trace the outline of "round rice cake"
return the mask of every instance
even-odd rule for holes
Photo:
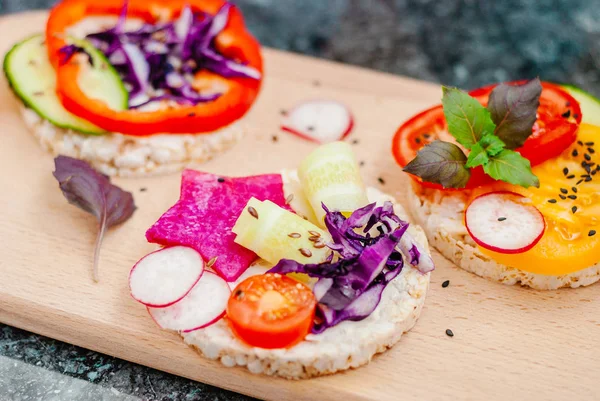
[[[245,366],[250,372],[282,377],[290,379],[300,379],[329,374],[367,364],[375,354],[383,352],[399,341],[402,335],[414,326],[421,312],[430,281],[430,274],[423,274],[407,263],[400,274],[388,284],[383,293],[380,304],[370,316],[361,321],[345,321],[318,334],[309,334],[303,342],[288,349],[266,349],[250,347],[236,338],[230,329],[225,318],[206,328],[182,334],[185,342],[206,357],[214,360],[218,360],[226,366]],[[394,202],[394,211],[400,218],[408,220],[405,210],[391,197],[373,188],[367,190],[369,200],[380,204],[387,200]],[[424,233],[418,226],[410,225],[408,230],[422,246],[429,251],[427,240]],[[240,280],[244,279],[250,275],[263,273],[268,267],[265,262],[257,262]]]
[[[590,285],[600,280],[600,263],[579,271],[559,276],[536,274],[500,264],[481,252],[468,233],[464,224],[464,214],[468,201],[467,195],[463,192],[454,192],[447,194],[438,190],[423,190],[411,185],[408,192],[408,207],[415,223],[421,226],[431,244],[435,248],[445,257],[461,268],[482,277],[510,285],[519,284],[541,290],[553,290],[564,287],[574,288]]]
[[[57,127],[29,108],[22,106],[21,113],[26,125],[33,133],[43,148],[55,155],[63,155],[85,160],[102,173],[112,176],[131,177],[171,173],[209,160],[235,145],[242,137],[245,130],[242,122],[238,121],[211,133],[199,134],[168,134],[140,137],[111,133],[97,136],[81,134],[69,129]]]

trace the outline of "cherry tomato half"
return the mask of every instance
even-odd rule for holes
[[[538,109],[538,117],[534,125],[532,134],[521,148],[515,149],[524,157],[530,160],[532,166],[558,156],[576,140],[578,127],[581,122],[581,112],[579,104],[572,96],[556,85],[542,81],[542,93],[540,97],[540,105]],[[393,139],[392,152],[398,164],[403,167],[416,157],[417,151],[434,140],[454,141],[447,131],[447,125],[444,117],[442,105],[437,105],[414,116],[399,127]],[[465,188],[472,189],[493,182],[492,178],[486,175],[480,166],[471,170],[471,177]],[[486,106],[491,92],[496,84],[472,90],[469,94]],[[424,187],[440,189],[444,189],[441,185],[422,181],[419,177],[411,176]],[[517,81],[508,84],[515,85],[525,81]]]
[[[252,276],[240,283],[233,291],[227,305],[227,315],[230,326],[237,337],[249,345],[269,349],[290,347],[302,341],[310,331],[313,325],[316,305],[316,299],[311,289],[305,285],[286,276],[268,273],[263,275]]]

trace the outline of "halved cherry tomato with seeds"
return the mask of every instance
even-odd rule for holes
[[[233,291],[228,303],[227,310],[228,321],[232,330],[236,336],[249,345],[269,349],[290,347],[302,341],[310,331],[313,325],[316,305],[316,299],[311,289],[305,285],[284,275],[268,273],[263,275],[252,276],[240,283]]]
[[[553,84],[542,82],[542,93],[540,97],[540,105],[538,109],[538,119],[534,125],[532,134],[521,148],[515,149],[524,157],[530,160],[532,166],[539,164],[551,158],[557,157],[575,141],[577,136],[577,131],[581,122],[581,111],[578,102],[564,90]],[[418,114],[401,125],[393,138],[392,149],[393,154],[398,164],[403,167],[416,157],[417,152],[424,146],[435,140],[454,141],[453,137],[448,133],[442,105],[437,105]],[[492,178],[486,175],[481,167],[477,167],[471,170],[471,177],[465,188],[470,189],[495,182]],[[490,94],[496,84],[474,90],[468,93],[486,106]],[[411,176],[424,187],[439,189],[444,189],[441,185],[422,181],[419,177]],[[523,83],[523,81],[508,83],[513,85]]]

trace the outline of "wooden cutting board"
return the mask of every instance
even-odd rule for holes
[[[496,400],[517,399],[540,400],[563,399],[586,400],[597,399],[597,385],[600,374],[600,286],[546,293],[493,283],[460,270],[435,253],[437,265],[424,311],[416,327],[391,350],[375,358],[369,366],[328,377],[302,381],[289,381],[253,375],[240,368],[224,368],[220,363],[206,360],[185,346],[177,335],[158,330],[143,307],[129,298],[127,284],[128,270],[137,259],[155,248],[144,239],[144,231],[178,198],[179,174],[143,179],[117,179],[115,183],[133,192],[139,208],[129,222],[107,234],[101,257],[101,283],[94,284],[89,275],[96,223],[93,218],[66,203],[52,175],[53,158],[43,150],[22,123],[13,97],[2,77],[0,97],[0,321],[50,337],[206,383],[269,400],[417,400],[432,399]],[[272,172],[295,166],[315,145],[279,131],[280,112],[305,99],[330,98],[346,102],[356,115],[356,126],[349,140],[359,140],[355,148],[359,160],[365,160],[363,171],[367,184],[377,186],[403,200],[407,181],[390,155],[390,140],[397,126],[410,115],[440,100],[441,90],[435,85],[291,54],[265,49],[266,77],[261,97],[247,118],[250,130],[243,142],[205,167],[207,171],[228,175],[243,175]],[[0,54],[4,54],[13,43],[43,29],[47,13],[37,12],[9,16],[0,20]],[[452,339],[444,334],[448,327],[456,334]],[[444,280],[451,280],[448,288],[440,287]]]

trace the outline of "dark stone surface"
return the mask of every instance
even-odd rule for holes
[[[596,0],[505,0],[499,1],[459,0],[235,0],[245,14],[249,27],[265,45],[455,86],[470,88],[497,81],[530,78],[538,75],[545,80],[573,83],[600,96],[600,2]],[[45,7],[55,2],[51,0],[0,0],[0,13]]]
[[[8,326],[0,324],[0,400],[43,400],[64,401],[71,400],[122,399],[123,394],[135,397],[130,399],[153,401],[194,401],[198,400],[225,401],[249,401],[251,398],[131,363]],[[56,382],[54,372],[96,384],[98,386],[81,386],[81,380],[67,380],[61,385],[47,386],[46,381]],[[21,361],[40,369],[22,367],[15,369],[8,365],[9,358]]]
[[[600,96],[600,5],[598,0],[506,0],[498,1],[464,0],[236,0],[245,14],[250,28],[265,45],[464,88],[478,87],[490,82],[533,77],[537,75],[546,80],[573,83]],[[9,327],[0,324],[0,356],[1,360],[22,360],[28,365],[41,367],[40,372],[58,372],[63,375],[84,380],[114,391],[91,396],[91,388],[71,383],[53,384],[59,388],[44,387],[46,382],[56,380],[38,375],[38,380],[24,380],[26,375],[16,368],[8,368],[0,377],[0,399],[22,400],[29,399],[69,400],[74,399],[121,399],[121,393],[147,400],[248,400],[246,397],[180,378]],[[0,0],[0,14],[47,7],[54,2],[46,0]],[[82,396],[74,396],[73,388]]]

